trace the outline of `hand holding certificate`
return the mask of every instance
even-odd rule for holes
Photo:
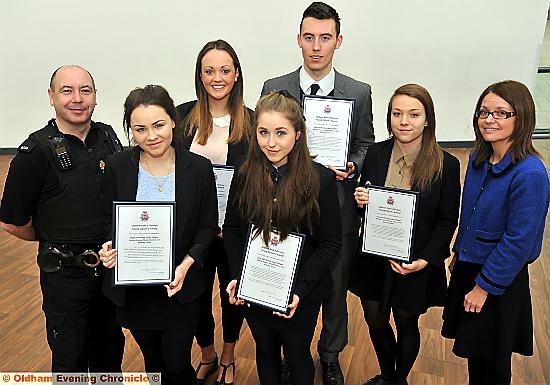
[[[268,308],[277,312],[285,314],[289,313],[288,306],[291,300],[296,277],[296,272],[303,245],[304,235],[292,233],[282,242],[278,233],[272,231],[269,244],[265,245],[261,236],[253,237],[254,231],[250,229],[238,288],[237,297],[250,303]]]
[[[117,249],[117,257],[114,274],[114,285],[144,285],[169,284],[172,280],[175,247],[174,228],[175,202],[113,202],[113,247]]]
[[[366,205],[363,227],[362,243],[361,252],[401,261],[411,262],[414,233],[418,192],[368,185],[369,194],[368,205]]]
[[[303,109],[307,127],[307,136],[308,146],[312,155],[316,156],[316,161],[326,166],[329,165],[337,169],[346,171],[350,145],[350,139],[353,115],[354,99],[350,99],[304,95],[303,102]]]

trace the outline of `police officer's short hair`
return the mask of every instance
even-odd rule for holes
[[[53,91],[55,79],[57,74],[60,69],[68,67],[76,67],[80,68],[88,73],[90,77],[92,82],[92,86],[95,92],[96,88],[94,79],[90,72],[84,68],[80,66],[76,65],[65,65],[58,67],[52,74],[50,80],[49,86]]]

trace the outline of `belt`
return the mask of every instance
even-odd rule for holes
[[[39,267],[45,272],[54,272],[59,270],[64,267],[73,266],[95,269],[100,263],[98,251],[101,247],[100,245],[58,244],[50,243],[42,240],[39,244],[38,263]]]

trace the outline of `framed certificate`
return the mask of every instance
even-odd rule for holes
[[[215,176],[216,182],[217,193],[218,207],[218,226],[221,228],[224,222],[228,196],[231,183],[234,172],[234,167],[230,166],[214,165],[213,168]]]
[[[411,262],[417,208],[418,192],[377,186],[369,185],[369,202],[366,206],[363,225],[361,252],[375,255],[381,257],[407,262]]]
[[[350,139],[355,99],[304,95],[303,98],[303,109],[306,120],[308,146],[312,155],[316,156],[315,161],[327,166],[329,165],[337,169],[346,170],[350,146]]]
[[[291,303],[296,277],[296,273],[303,247],[304,235],[292,233],[282,242],[278,232],[271,232],[269,243],[266,247],[261,234],[254,238],[255,231],[250,227],[239,282],[237,297],[249,303],[285,314],[289,314],[288,304]]]
[[[113,248],[117,248],[117,259],[113,274],[115,286],[136,285],[158,285],[170,283],[173,279],[173,271],[175,260],[175,202],[124,202],[114,201],[113,206]]]

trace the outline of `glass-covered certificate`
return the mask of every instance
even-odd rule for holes
[[[215,176],[216,182],[217,193],[218,207],[218,224],[221,229],[224,222],[228,196],[231,183],[234,172],[234,168],[230,166],[215,165],[213,168]]]
[[[366,206],[363,224],[362,245],[361,252],[395,260],[407,262],[411,261],[416,215],[418,192],[377,186],[369,185],[369,202]]]
[[[114,285],[157,285],[170,283],[173,279],[173,269],[175,257],[175,202],[121,202],[115,201],[113,205],[113,248],[117,248],[117,257],[114,272]]]
[[[296,273],[303,247],[304,235],[292,233],[282,242],[279,235],[276,231],[271,233],[268,245],[265,245],[261,234],[254,238],[254,231],[250,228],[245,251],[237,295],[237,297],[247,302],[285,314],[289,313],[287,306],[291,301],[296,277]]]
[[[307,127],[307,136],[308,146],[311,154],[316,156],[315,161],[327,166],[329,165],[337,169],[346,170],[350,146],[350,139],[355,99],[304,95],[303,100],[303,109]]]

